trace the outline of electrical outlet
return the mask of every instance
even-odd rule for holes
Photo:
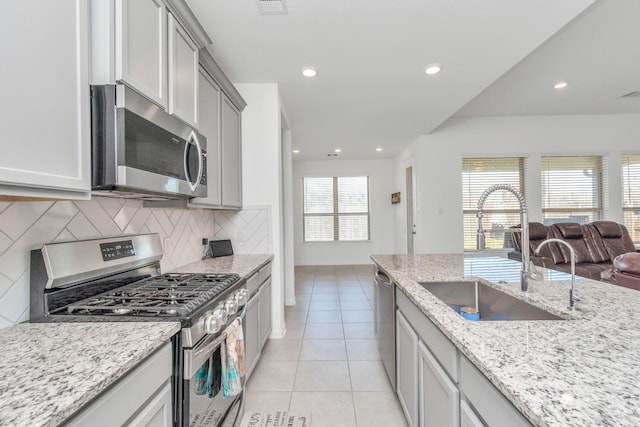
[[[239,231],[238,234],[238,238],[239,242],[243,243],[246,242],[246,236],[244,232],[243,231]]]

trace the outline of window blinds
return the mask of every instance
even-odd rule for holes
[[[477,213],[477,204],[480,197],[487,188],[495,184],[509,184],[524,195],[524,158],[463,158],[462,182],[464,229],[464,250],[476,249]],[[483,227],[486,233],[486,247],[495,249],[512,247],[510,233],[505,234],[504,230],[520,223],[520,207],[518,201],[511,193],[504,191],[499,191],[489,196],[483,208]]]
[[[370,236],[369,223],[369,182],[368,177],[303,177],[303,205],[304,241],[310,242],[329,241],[354,241],[369,240]]]
[[[627,155],[621,157],[623,196],[623,206],[624,222],[629,231],[634,243],[640,243],[640,155]]]
[[[602,176],[603,178],[602,156],[546,156],[541,158],[541,188],[543,217],[545,225],[561,222],[576,222],[582,224],[601,219],[603,210]]]

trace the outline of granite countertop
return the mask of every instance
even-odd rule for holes
[[[273,259],[273,254],[235,254],[230,256],[211,258],[198,261],[173,269],[171,272],[178,273],[237,273],[243,278],[249,276]]]
[[[519,275],[520,263],[499,257],[466,257],[455,254],[436,255],[372,255],[372,260],[391,276],[398,288],[410,298],[458,348],[535,426],[640,426],[640,292],[576,276],[576,293],[583,299],[575,312],[568,309],[570,276],[564,273],[537,267],[543,274],[543,280],[534,282],[529,293],[519,291]],[[563,317],[568,320],[538,321],[505,321],[473,322],[465,320],[448,306],[416,282],[423,281],[449,281],[478,278],[505,292]]]
[[[97,322],[93,323],[24,323],[0,330],[0,426],[56,426],[72,415],[161,346],[180,330],[180,322]]]

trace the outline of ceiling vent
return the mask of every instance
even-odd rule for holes
[[[265,15],[287,15],[287,10],[285,0],[256,0],[260,14]]]
[[[621,98],[639,97],[640,97],[640,91],[633,91],[621,96],[623,97]]]

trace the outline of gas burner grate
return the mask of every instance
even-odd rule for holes
[[[203,304],[215,299],[241,278],[236,274],[180,274],[170,273],[138,281],[78,302],[67,307],[67,314],[90,314],[140,316],[187,316]]]

